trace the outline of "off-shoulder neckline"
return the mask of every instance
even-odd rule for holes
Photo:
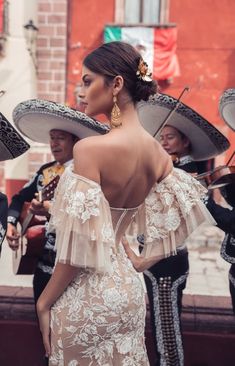
[[[110,204],[106,197],[105,196],[100,184],[97,182],[91,179],[78,174],[73,171],[73,164],[72,164],[66,169],[69,169],[70,173],[76,178],[80,179],[88,183],[93,183],[91,184],[95,185],[100,188],[101,191],[104,199],[107,203],[109,206],[111,210],[127,210],[125,211],[137,210],[141,208],[149,194],[152,190],[154,188],[155,184],[159,184],[161,183],[169,177],[172,173],[172,171],[164,178],[158,183],[159,182],[155,182],[150,190],[150,191],[144,200],[141,204],[135,207],[129,208],[118,208],[110,206]]]
[[[102,194],[104,199],[107,203],[111,210],[129,211],[134,210],[138,210],[143,204],[145,200],[139,205],[135,207],[129,208],[124,208],[112,207],[109,202],[105,196],[100,184],[97,182],[93,180],[83,176],[76,173],[72,170],[72,165],[68,166],[70,174],[76,178],[80,179],[88,183],[95,185],[100,188]]]

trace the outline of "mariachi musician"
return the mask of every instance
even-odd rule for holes
[[[18,105],[13,112],[13,118],[16,125],[23,134],[34,141],[42,143],[49,143],[52,154],[54,158],[52,162],[42,165],[29,182],[13,197],[8,209],[8,221],[7,238],[9,245],[12,250],[18,250],[20,234],[16,226],[22,212],[24,203],[31,202],[30,211],[34,214],[48,217],[49,201],[40,202],[36,199],[35,195],[39,192],[57,176],[62,174],[64,170],[72,161],[73,151],[73,147],[77,140],[81,139],[90,135],[104,133],[108,130],[103,125],[85,115],[85,114],[60,104],[52,102],[40,100],[29,100]],[[33,280],[34,298],[36,303],[40,295],[50,278],[53,270],[56,254],[54,249],[55,239],[54,233],[47,232],[47,222],[45,225],[45,234],[42,238],[45,244],[38,261]]]
[[[162,131],[155,137],[159,138],[162,145],[168,153],[174,155],[173,161],[175,166],[195,175],[198,171],[198,165],[197,161],[204,161],[214,157],[226,150],[229,146],[228,140],[212,125],[197,113],[182,103],[180,105],[169,120],[168,125],[161,129],[160,127],[169,113],[175,106],[177,102],[174,98],[163,94],[158,94],[146,102],[140,102],[138,108],[139,116],[142,124],[149,133],[154,136],[158,130]],[[184,366],[184,356],[182,338],[180,317],[181,313],[183,291],[186,285],[189,268],[188,253],[185,243],[181,243],[176,255],[165,259],[156,264],[147,271],[144,272],[144,276],[148,294],[152,320],[152,324],[155,338],[155,346],[158,359],[155,365]],[[143,245],[144,238],[139,235],[138,240]],[[200,163],[200,170],[203,164]]]
[[[222,244],[221,249],[221,254],[222,258],[231,264],[229,272],[229,286],[233,309],[235,315],[235,231],[234,224],[231,228],[227,230],[227,233]],[[226,90],[222,95],[220,99],[219,108],[221,116],[224,120],[227,125],[235,132],[235,89],[231,88]],[[235,208],[235,166],[229,167],[230,171],[229,172],[230,174],[225,177],[229,183],[221,189],[221,192],[226,201],[234,210]]]
[[[30,147],[28,143],[22,138],[1,112],[0,115],[0,161],[3,161],[15,158],[26,152]],[[7,225],[7,212],[8,208],[6,195],[0,192],[0,254],[1,252],[1,246],[3,241],[5,237]]]

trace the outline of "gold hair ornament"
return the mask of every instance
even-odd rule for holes
[[[140,59],[140,60],[136,74],[138,79],[142,80],[146,82],[151,82],[152,80],[152,72],[149,70],[148,65],[143,59]]]
[[[120,109],[117,104],[117,97],[115,96],[113,96],[113,102],[114,104],[111,113],[111,120],[110,122],[111,128],[116,128],[122,126],[121,117],[121,113]]]

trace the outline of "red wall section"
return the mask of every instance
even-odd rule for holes
[[[5,191],[8,198],[8,202],[11,202],[12,196],[19,192],[28,181],[29,180],[17,179],[6,179],[5,182],[5,187],[6,187]]]
[[[110,23],[114,21],[114,10],[115,0],[104,0],[100,1],[88,0],[69,0],[68,19],[68,37],[67,82],[67,95],[66,100],[69,105],[75,106],[74,88],[80,80],[81,76],[81,71],[82,61],[88,52],[100,45],[103,40],[103,31],[105,24]]]
[[[170,0],[170,22],[177,23],[178,33],[178,43],[177,54],[179,59],[181,74],[169,85],[162,83],[161,88],[162,92],[178,97],[186,85],[190,87],[190,91],[184,96],[182,101],[186,103],[211,122],[227,136],[232,144],[227,153],[217,158],[217,165],[225,162],[235,148],[235,134],[227,126],[221,118],[218,111],[219,99],[224,90],[235,86],[235,0]],[[114,0],[103,0],[99,2],[92,0],[70,0],[68,15],[68,47],[67,70],[67,103],[72,106],[76,106],[74,91],[75,86],[79,83],[81,76],[81,62],[85,55],[92,49],[102,43],[104,25],[114,21]]]
[[[190,87],[190,91],[182,100],[189,105],[210,121],[228,137],[232,146],[224,156],[217,159],[221,162],[226,161],[231,153],[235,148],[235,135],[233,131],[229,129],[220,116],[218,111],[219,99],[224,90],[228,88],[235,87],[235,12],[235,1],[231,0],[199,0],[195,1],[189,0],[171,0],[170,5],[170,22],[176,23],[178,28],[178,47],[177,52],[181,70],[181,76],[175,79],[170,87],[164,89],[164,92],[177,97],[186,84]]]

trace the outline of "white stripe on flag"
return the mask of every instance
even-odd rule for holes
[[[148,65],[151,71],[153,71],[154,59],[154,28],[148,27],[125,27],[121,28],[121,37],[123,41],[129,43],[139,50],[144,60]]]

